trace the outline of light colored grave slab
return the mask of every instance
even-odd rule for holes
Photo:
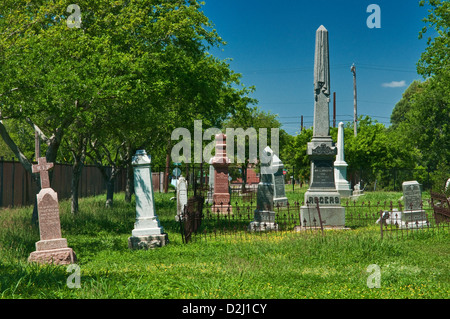
[[[154,197],[151,174],[151,158],[146,154],[145,150],[138,150],[133,157],[132,162],[134,173],[134,182],[136,201],[136,219],[134,228],[132,231],[132,235],[128,240],[128,245],[130,249],[145,249],[164,246],[168,243],[168,236],[160,225],[158,217],[155,212]]]

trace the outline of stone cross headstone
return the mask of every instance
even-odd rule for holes
[[[345,223],[345,208],[341,206],[340,195],[336,189],[334,175],[334,162],[337,151],[329,132],[329,117],[330,85],[328,32],[324,26],[320,26],[316,32],[315,60],[314,69],[314,117],[313,138],[307,145],[307,152],[311,161],[311,169],[310,186],[308,190],[305,194],[305,203],[301,208],[300,212],[303,226],[312,226],[314,218],[317,222],[319,218],[315,202],[319,202],[321,218],[323,226],[331,226],[344,227]]]
[[[271,154],[269,162],[269,172],[268,172],[271,176],[274,189],[273,200],[275,206],[286,206],[288,202],[285,192],[285,184],[284,179],[285,177],[283,173],[284,167],[282,162],[277,155],[273,152],[271,148],[267,146],[264,150],[267,154]]]
[[[180,219],[183,214],[185,207],[187,204],[188,200],[187,187],[187,183],[186,179],[182,176],[181,176],[178,181],[177,187],[176,192],[177,190],[177,214],[175,217],[175,221],[180,221]]]
[[[269,162],[261,162],[261,178],[257,190],[257,207],[254,213],[254,219],[248,226],[249,231],[254,231],[277,230],[277,225],[275,219],[276,214],[274,210],[274,195],[273,172]],[[268,147],[263,150],[265,156],[272,157],[274,152]]]
[[[154,194],[153,192],[151,168],[151,157],[143,150],[138,150],[132,159],[132,164],[134,172],[134,183],[136,202],[136,219],[134,228],[132,231],[132,235],[128,240],[128,245],[130,249],[145,249],[163,246],[168,243],[168,236],[160,225],[158,217],[155,212]]]
[[[214,190],[212,212],[215,213],[217,212],[225,214],[232,212],[232,207],[230,204],[229,181],[228,180],[228,167],[230,163],[230,159],[226,156],[226,135],[222,133],[215,135],[216,142],[215,149],[215,155],[212,159],[212,164],[214,167]]]
[[[351,186],[349,182],[348,182],[346,178],[347,172],[347,168],[348,164],[345,162],[344,155],[344,123],[340,122],[338,127],[337,144],[337,152],[336,161],[334,162],[335,184],[337,191],[340,193],[341,197],[350,197],[352,194]]]
[[[62,238],[61,231],[58,199],[57,194],[50,186],[48,174],[48,170],[53,168],[53,163],[47,163],[45,157],[39,157],[37,165],[32,165],[32,173],[40,173],[41,189],[37,196],[37,203],[40,237],[40,241],[36,242],[36,250],[30,254],[28,261],[49,264],[70,264],[76,262],[76,256],[72,248],[68,247],[67,238]]]

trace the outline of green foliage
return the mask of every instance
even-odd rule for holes
[[[419,34],[419,39],[422,39],[426,32],[430,29],[434,29],[436,32],[436,37],[429,36],[427,40],[428,47],[426,49],[422,54],[417,66],[418,73],[426,76],[437,75],[441,73],[450,73],[450,56],[449,52],[450,42],[450,4],[448,1],[440,0],[421,0],[419,4],[423,7],[426,3],[430,6],[429,15],[422,20],[427,24]]]

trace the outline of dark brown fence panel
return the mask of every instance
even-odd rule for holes
[[[10,160],[4,160],[0,156],[0,207],[10,207],[30,205],[34,204],[36,194],[37,194],[37,186],[31,175],[23,167],[18,161]],[[94,196],[106,192],[106,183],[98,167],[91,165],[86,165],[83,168],[79,183],[79,197],[83,197]],[[57,192],[59,199],[67,199],[71,197],[72,166],[69,164],[60,164],[58,163],[54,165],[52,173],[51,187]],[[122,169],[116,178],[114,190],[118,192],[124,191],[126,186],[126,170]]]

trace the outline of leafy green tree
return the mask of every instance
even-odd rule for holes
[[[247,170],[250,166],[256,164],[255,160],[261,159],[259,155],[262,150],[260,148],[265,146],[260,143],[260,129],[266,129],[267,146],[271,146],[274,151],[274,143],[278,143],[278,155],[283,162],[284,155],[283,151],[289,143],[290,136],[281,128],[281,124],[277,119],[278,115],[263,111],[256,107],[241,108],[223,124],[223,132],[233,127],[235,134],[240,133],[235,129],[242,129],[241,134],[249,133],[249,137],[245,139],[245,146],[243,150],[239,150],[239,140],[236,136],[234,141],[235,149],[233,156],[236,162],[242,163],[242,165],[236,165],[235,171],[230,170],[230,174],[233,178],[238,176],[242,178],[242,188],[245,189],[245,184],[247,177]],[[257,158],[250,158],[250,143],[255,143],[254,145]],[[278,129],[278,141],[272,141],[272,129]],[[240,152],[245,156],[240,159]],[[227,137],[227,144],[230,143],[228,135]],[[250,134],[252,132],[255,134]]]
[[[434,29],[436,36],[430,35],[427,39],[427,47],[422,54],[417,66],[418,73],[427,76],[437,75],[441,73],[450,73],[450,2],[443,0],[422,0],[418,3],[422,6],[429,5],[429,15],[422,20],[428,24],[419,32],[419,39],[422,39],[429,29]]]
[[[61,0],[35,2],[17,6],[14,1],[3,1],[0,5],[0,32],[5,35],[0,40],[0,66],[2,70],[0,85],[0,133],[4,141],[26,169],[31,172],[31,162],[8,127],[5,121],[15,121],[27,124],[39,133],[46,147],[46,157],[49,162],[55,162],[61,145],[69,149],[63,154],[72,154],[74,165],[74,179],[81,171],[83,160],[89,154],[97,154],[96,161],[107,165],[107,154],[118,145],[111,145],[111,141],[128,144],[125,152],[144,145],[159,148],[166,146],[172,130],[183,122],[198,116],[214,121],[223,118],[239,104],[242,96],[248,92],[246,88],[236,89],[240,75],[231,71],[228,64],[209,55],[205,50],[211,45],[219,45],[224,43],[218,35],[196,1],[150,0],[137,2],[120,0],[112,4],[108,1],[81,0],[77,2],[82,15],[80,28],[69,28],[66,22],[70,13],[66,13],[67,3]]]

